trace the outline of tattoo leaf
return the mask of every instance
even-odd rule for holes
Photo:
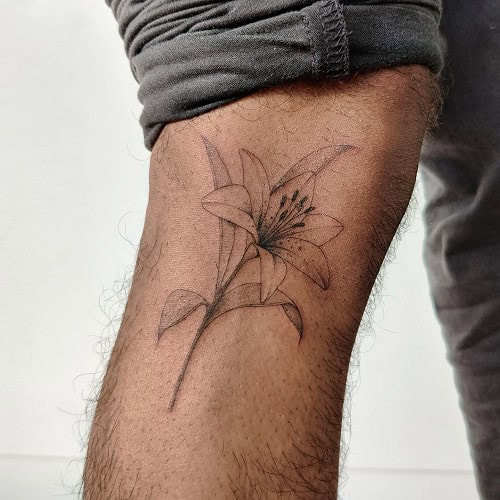
[[[164,305],[161,316],[158,332],[158,340],[161,338],[165,331],[179,323],[185,319],[199,307],[203,305],[206,306],[208,305],[207,301],[200,295],[189,290],[179,289],[172,292],[168,297]]]
[[[303,330],[303,324],[301,315],[297,307],[294,303],[286,303],[282,305],[283,309],[288,318],[293,325],[297,331],[299,335],[299,342],[302,338]]]
[[[260,283],[248,283],[239,286],[228,291],[220,300],[210,316],[210,320],[207,324],[226,313],[235,309],[245,307],[259,307],[282,306],[285,313],[297,331],[299,336],[299,341],[302,337],[303,329],[303,325],[301,316],[297,306],[291,298],[280,290],[276,290],[269,298],[262,302],[261,299],[261,287]]]

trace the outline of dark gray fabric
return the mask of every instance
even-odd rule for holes
[[[441,68],[441,59],[438,30],[439,0],[361,1],[346,1],[342,7],[338,0],[233,0],[212,2],[200,0],[106,0],[116,16],[134,74],[140,84],[139,97],[144,106],[140,121],[144,131],[146,145],[150,150],[166,123],[198,115],[257,90],[305,76],[343,76],[353,71],[414,63],[426,65],[436,72]]]
[[[496,0],[444,0],[442,31],[447,43],[447,54],[444,74],[446,94],[445,105],[440,127],[433,133],[434,139],[427,144],[422,155],[424,181],[427,201],[426,218],[428,232],[425,255],[437,313],[442,324],[450,361],[453,366],[462,410],[465,416],[478,485],[484,500],[500,500],[500,2]]]
[[[350,71],[376,69],[407,64],[419,64],[430,67],[434,72],[439,72],[442,63],[438,30],[440,14],[440,5],[435,1],[412,2],[408,1],[389,2],[351,1],[347,0],[344,4],[344,11],[348,33],[350,65]]]

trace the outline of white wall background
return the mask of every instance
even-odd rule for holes
[[[135,249],[119,233],[123,233],[134,245],[139,239],[146,201],[148,159],[137,120],[140,110],[135,87],[114,21],[103,0],[0,0],[0,313],[0,402],[0,499],[41,500],[57,497],[75,498],[83,453],[81,433],[85,431],[85,399],[91,392],[93,375],[100,366],[101,337],[111,334],[98,302],[112,315],[120,312],[123,276],[133,263]],[[443,342],[431,308],[421,256],[423,228],[419,211],[416,220],[399,245],[396,261],[388,267],[380,305],[374,315],[374,330],[361,344],[361,369],[354,374],[359,380],[352,407],[348,477],[341,495],[346,500],[477,500],[465,435],[449,366],[446,361]]]

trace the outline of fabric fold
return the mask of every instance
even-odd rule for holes
[[[304,77],[341,77],[357,71],[407,64],[423,64],[438,72],[441,66],[438,31],[439,11],[437,0],[425,0],[410,3],[358,2],[340,4],[338,0],[237,0],[222,2],[194,0],[106,0],[118,21],[120,30],[135,78],[140,83],[139,98],[144,107],[140,122],[144,130],[146,148],[151,149],[166,123],[193,117],[233,101],[258,90]]]

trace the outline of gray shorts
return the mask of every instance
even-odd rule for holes
[[[262,88],[286,82],[303,76],[340,77],[357,71],[408,64],[423,64],[438,72],[442,63],[438,26],[440,14],[440,0],[350,0],[343,2],[336,0],[230,0],[224,1],[184,0],[106,0],[117,18],[133,72],[140,85],[139,97],[144,106],[140,121],[143,126],[146,146],[151,149],[166,123],[195,116]]]

